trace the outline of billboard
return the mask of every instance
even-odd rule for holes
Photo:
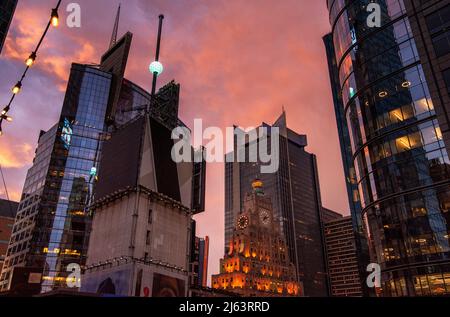
[[[185,281],[172,277],[156,273],[154,273],[153,282],[152,297],[186,297]]]

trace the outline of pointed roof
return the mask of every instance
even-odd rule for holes
[[[109,48],[111,48],[117,43],[118,29],[119,25],[121,8],[121,4],[119,4],[115,21],[112,34]]]
[[[282,110],[282,112],[280,116],[278,118],[273,125],[273,126],[281,128],[287,128],[287,122],[286,113],[283,105]]]
[[[282,112],[282,113],[272,126],[280,128],[280,134],[285,137],[287,137],[287,122],[286,113],[283,105]]]

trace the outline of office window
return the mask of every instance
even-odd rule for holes
[[[152,209],[149,209],[148,216],[148,224],[151,224],[152,222]]]
[[[426,21],[430,34],[434,35],[435,34],[450,26],[450,5],[448,5],[426,16]]]
[[[450,53],[450,30],[436,36],[432,37],[432,41],[435,52],[437,57],[440,57]]]
[[[444,55],[450,53],[450,5],[445,6],[447,7],[442,8],[431,14],[426,17],[426,22],[432,41],[435,51],[436,55],[439,57]]]

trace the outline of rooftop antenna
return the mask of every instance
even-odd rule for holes
[[[121,4],[119,4],[116,17],[115,22],[111,39],[110,44],[110,48],[111,48],[116,45],[117,42],[118,30],[119,25],[121,8]]]
[[[151,96],[151,104],[153,104],[156,90],[157,78],[163,71],[164,69],[163,65],[159,62],[160,50],[161,43],[162,29],[164,17],[165,16],[161,14],[160,16],[159,14],[159,23],[157,41],[156,52],[155,57],[155,61],[152,62],[149,67],[150,72],[153,74],[153,78]]]

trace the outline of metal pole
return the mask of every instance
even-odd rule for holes
[[[157,41],[157,45],[156,52],[155,61],[159,61],[160,51],[161,38],[164,15],[161,14],[159,17],[159,24]],[[151,98],[152,104],[155,94],[156,90],[157,78],[158,75],[157,72],[154,72],[153,75],[152,90],[151,94]]]

